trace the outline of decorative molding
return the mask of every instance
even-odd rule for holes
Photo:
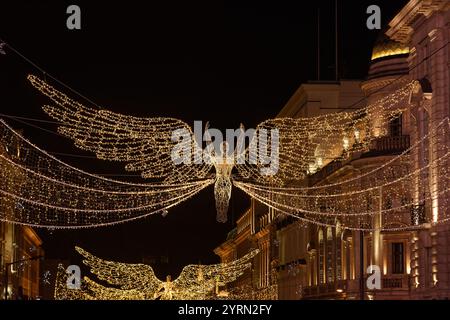
[[[446,10],[450,8],[450,3],[446,0],[410,0],[406,6],[388,23],[390,28],[386,31],[386,35],[392,39],[400,42],[406,44],[409,42],[414,29],[418,27],[418,25],[422,23],[420,20],[424,20],[429,17],[435,12],[441,10]]]

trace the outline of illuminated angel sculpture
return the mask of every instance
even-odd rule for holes
[[[55,299],[85,299],[108,300],[201,300],[206,299],[218,293],[218,288],[236,280],[252,265],[251,260],[259,253],[259,249],[254,249],[241,258],[230,262],[212,265],[189,265],[184,267],[178,278],[172,281],[169,275],[165,281],[158,280],[151,266],[143,264],[131,264],[102,260],[76,246],[77,251],[85,258],[84,262],[99,279],[115,287],[106,287],[84,276],[81,289],[69,289],[66,284],[67,278],[64,268],[60,268],[57,279],[55,295]]]
[[[371,105],[352,111],[298,119],[282,118],[266,120],[258,125],[255,130],[245,130],[242,125],[226,142],[218,138],[218,134],[207,125],[203,133],[202,125],[194,124],[194,130],[186,123],[177,119],[161,117],[151,118],[141,118],[87,107],[75,101],[37,77],[30,74],[28,78],[34,87],[50,98],[55,104],[42,107],[46,113],[62,124],[57,130],[62,134],[74,140],[77,147],[93,152],[100,159],[125,162],[127,171],[140,171],[143,178],[153,181],[175,184],[193,182],[204,179],[212,179],[215,184],[214,189],[218,221],[225,222],[233,184],[240,182],[251,182],[269,186],[283,186],[303,179],[307,174],[312,174],[334,159],[344,157],[354,151],[365,150],[373,137],[383,135],[382,128],[374,126],[374,117],[380,123],[384,123],[397,116],[404,110],[405,105],[398,103],[409,97],[411,85],[407,85],[385,99]]]

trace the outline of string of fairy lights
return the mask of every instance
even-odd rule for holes
[[[394,162],[410,165],[410,157],[404,153],[397,156],[393,156],[389,163],[390,167],[384,163],[376,168],[352,178],[340,180],[339,182],[310,187],[287,187],[283,188],[277,187],[270,187],[263,185],[254,184],[235,181],[235,185],[251,190],[269,193],[272,195],[305,198],[331,198],[342,197],[351,198],[355,196],[379,190],[381,188],[397,188],[396,182],[406,184],[413,180],[423,177],[423,172],[432,168],[437,168],[438,173],[446,171],[446,163],[449,155],[448,146],[438,143],[438,150],[442,155],[423,165],[412,172],[403,167],[395,167]],[[445,138],[449,131],[449,121],[446,117],[433,131],[433,135],[427,135],[427,138],[440,140],[439,137]],[[356,189],[355,186],[360,183],[363,178],[369,179],[372,177],[379,177],[377,180],[371,183],[364,189]],[[409,148],[408,152],[414,151],[415,148],[421,147],[428,142],[423,139],[417,144],[413,148]],[[342,190],[344,186],[347,191],[335,193]],[[404,169],[401,171],[396,169]]]
[[[104,281],[113,286],[104,286],[86,277],[82,281],[80,289],[76,290],[67,287],[68,275],[62,265],[59,265],[55,288],[55,299],[62,300],[152,300],[156,299],[167,300],[203,300],[213,298],[220,294],[220,288],[229,283],[236,281],[252,264],[252,259],[260,252],[257,248],[242,257],[231,262],[212,265],[189,265],[184,267],[178,278],[172,281],[169,275],[165,281],[158,280],[151,266],[143,264],[131,264],[104,260],[93,255],[78,247],[76,249],[84,258],[83,263],[88,266],[93,274],[100,280]]]
[[[60,161],[37,147],[24,138],[1,120],[0,125],[0,169],[3,181],[0,186],[1,206],[0,220],[16,223],[52,228],[62,228],[97,227],[131,220],[159,212],[165,212],[169,209],[188,199],[213,182],[211,179],[207,179],[177,184],[157,183],[139,184],[109,179],[82,171]]]
[[[431,128],[429,132],[398,154],[394,155],[385,161],[379,161],[379,164],[372,169],[368,170],[353,177],[340,179],[335,182],[326,181],[322,183],[310,186],[283,186],[246,183],[250,185],[263,189],[269,189],[275,193],[279,190],[310,191],[334,188],[338,186],[344,186],[350,183],[354,183],[363,178],[373,175],[382,170],[387,169],[397,162],[412,162],[411,157],[414,152],[421,148],[427,149],[427,145],[430,141],[435,139],[435,137],[440,136],[440,142],[444,143],[445,137],[447,133],[446,131],[450,125],[450,121],[448,117],[440,121],[438,124]]]
[[[176,166],[170,155],[177,142],[172,140],[172,133],[178,130],[184,130],[192,136],[192,130],[187,124],[180,120],[166,117],[142,118],[119,114],[106,110],[91,109],[73,100],[44,81],[33,75],[29,75],[28,79],[34,87],[53,101],[58,106],[43,106],[44,111],[50,116],[63,124],[58,130],[61,134],[74,140],[76,146],[82,149],[94,152],[99,159],[114,161],[127,161],[126,170],[131,171],[141,171],[143,178],[161,179],[167,183],[181,182],[203,178],[207,176],[212,166],[208,165]],[[192,159],[201,156],[201,148],[192,148]],[[192,142],[187,140],[181,142],[180,148],[187,146]]]
[[[387,134],[387,124],[409,108],[410,104],[409,98],[413,89],[416,85],[415,82],[406,82],[399,89],[375,102],[351,112],[343,112],[326,114],[314,117],[300,118],[278,118],[266,120],[257,126],[256,132],[265,131],[269,132],[275,128],[279,133],[279,147],[277,151],[279,158],[279,168],[276,176],[260,176],[260,166],[253,166],[246,164],[237,167],[240,178],[244,180],[252,180],[264,184],[283,186],[291,182],[302,180],[307,176],[313,174],[333,160],[346,160],[354,153],[368,151],[369,146],[372,141]],[[254,139],[250,143],[247,152],[257,147],[269,151],[271,141]]]
[[[280,140],[277,149],[277,157],[279,165],[276,175],[266,176],[261,174],[261,165],[254,166],[251,158],[256,156],[251,151],[257,147],[261,150],[273,149],[271,138],[263,140],[254,138],[249,143],[247,163],[222,162],[222,155],[210,157],[212,161],[198,165],[181,165],[176,168],[169,155],[175,146],[170,137],[174,131],[183,130],[192,135],[190,127],[182,121],[170,118],[140,118],[123,115],[104,110],[91,109],[76,102],[35,76],[31,75],[27,78],[39,91],[50,98],[58,106],[44,106],[44,111],[63,124],[58,130],[62,134],[74,140],[77,146],[96,153],[98,158],[107,160],[128,162],[125,169],[133,171],[142,171],[142,177],[162,178],[164,182],[188,181],[194,178],[205,177],[210,170],[211,166],[215,167],[215,186],[214,190],[217,212],[217,221],[226,222],[232,186],[231,172],[235,166],[239,174],[232,179],[250,179],[259,183],[283,185],[294,179],[304,178],[306,174],[311,174],[328,163],[330,159],[347,158],[351,153],[366,150],[372,138],[385,134],[385,123],[400,115],[408,106],[410,93],[414,86],[414,82],[405,83],[403,87],[372,104],[354,111],[308,118],[293,119],[285,118],[268,120],[259,125],[256,132],[264,133],[276,128],[280,133]],[[194,136],[192,141],[188,139],[184,140],[182,148],[191,142],[195,147],[191,151],[191,161],[200,156],[201,150]],[[179,178],[180,172],[184,178]],[[315,163],[310,163],[313,158]]]
[[[304,187],[271,187],[234,181],[236,186],[254,198],[281,213],[296,217],[305,221],[328,226],[335,226],[338,220],[342,228],[357,230],[373,230],[379,228],[383,230],[406,230],[428,223],[438,224],[449,221],[450,215],[444,208],[448,207],[450,189],[448,185],[450,164],[449,159],[450,151],[446,142],[450,132],[449,119],[445,118],[437,127],[431,129],[429,134],[406,152],[394,157],[389,161],[389,166],[385,163],[381,165],[377,164],[375,169],[366,166],[366,172],[352,168],[348,176],[336,176],[337,182],[329,182],[312,188]],[[422,149],[429,145],[431,140],[434,145],[435,151],[439,156],[434,157],[430,160],[426,159],[414,169],[411,157]],[[439,213],[437,217],[433,215],[431,204],[439,198]],[[381,216],[384,225],[376,227],[373,223],[373,216]],[[437,181],[441,182],[440,188],[434,188]],[[429,178],[432,171],[434,179]]]
[[[447,118],[402,153],[376,165],[353,167],[353,173],[316,185],[305,185],[315,174],[332,161],[346,163],[356,154],[368,151],[375,140],[387,134],[388,123],[410,108],[412,91],[417,87],[416,81],[406,82],[399,89],[375,102],[351,112],[342,112],[298,119],[280,118],[267,120],[258,125],[256,132],[263,133],[267,139],[252,138],[245,152],[249,159],[244,163],[229,162],[223,153],[207,153],[210,161],[195,164],[175,163],[171,157],[175,142],[171,138],[174,131],[183,130],[193,137],[182,141],[182,147],[192,143],[195,147],[189,148],[191,160],[204,155],[189,126],[181,120],[170,118],[141,118],[118,114],[110,111],[91,109],[75,101],[34,75],[28,77],[32,85],[54,102],[57,106],[43,106],[44,111],[63,125],[57,129],[60,133],[74,140],[76,146],[95,153],[98,159],[126,162],[126,170],[141,171],[143,177],[157,182],[150,184],[134,184],[92,175],[67,165],[34,146],[2,122],[1,132],[6,150],[0,157],[0,168],[5,174],[6,182],[0,193],[6,200],[1,204],[6,210],[1,219],[9,221],[47,226],[70,227],[99,226],[125,221],[164,210],[186,200],[213,183],[218,221],[225,223],[233,184],[257,200],[283,214],[288,214],[308,222],[325,225],[335,225],[338,218],[342,228],[365,229],[376,228],[372,224],[372,216],[381,215],[392,228],[406,228],[429,222],[438,223],[448,218],[444,212],[438,216],[426,214],[429,208],[420,208],[439,199],[442,207],[448,200],[448,188],[431,184],[431,173],[434,180],[448,181],[448,147],[445,140],[449,132],[449,122]],[[276,153],[279,167],[275,175],[261,174],[262,163],[253,160],[255,148]],[[431,144],[440,156],[427,158],[415,167],[413,157],[420,152],[427,153]],[[275,129],[279,135],[279,145],[273,146],[273,138],[267,133]],[[7,150],[17,148],[16,155]],[[215,174],[211,177],[210,170],[215,167]],[[30,214],[37,209],[40,214]]]

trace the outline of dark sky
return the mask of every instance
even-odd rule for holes
[[[210,121],[212,128],[238,128],[241,121],[248,128],[267,118],[274,117],[301,83],[317,79],[317,8],[321,13],[321,80],[334,80],[334,1],[241,1],[99,1],[18,1],[3,1],[0,5],[0,37],[52,75],[101,106],[114,111],[143,117],[166,116],[179,118],[192,125],[194,120]],[[47,258],[69,258],[75,263],[80,261],[73,247],[79,245],[97,255],[117,261],[140,262],[143,256],[169,256],[169,265],[156,270],[157,275],[176,274],[188,263],[214,263],[218,261],[212,250],[224,240],[233,223],[250,202],[243,194],[234,190],[230,206],[229,224],[216,223],[213,190],[211,186],[194,198],[171,210],[166,218],[156,216],[117,226],[78,231],[38,231],[43,239]],[[379,31],[366,29],[366,7],[374,3],[380,6],[384,25],[407,1],[339,0],[339,77],[349,79],[362,79],[366,76],[372,45]],[[50,120],[40,107],[49,101],[32,88],[25,78],[30,72],[42,77],[41,72],[9,51],[6,56],[0,55],[0,112],[4,114]],[[15,127],[24,129],[25,136],[47,151],[91,155],[76,148],[68,140],[11,119],[6,120]],[[90,172],[124,174],[123,166],[97,160],[62,157],[65,161]],[[82,12],[82,31],[71,31],[66,28],[66,9],[69,4],[79,4]],[[90,104],[61,86],[55,86],[84,104]],[[56,126],[33,122],[55,132]]]

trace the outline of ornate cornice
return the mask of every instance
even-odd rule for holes
[[[450,4],[448,0],[410,0],[406,6],[390,21],[389,26],[390,28],[386,31],[386,35],[392,39],[400,42],[406,44],[409,42],[414,28],[414,24],[418,23],[422,18],[427,18],[437,11],[442,10],[450,9]]]

